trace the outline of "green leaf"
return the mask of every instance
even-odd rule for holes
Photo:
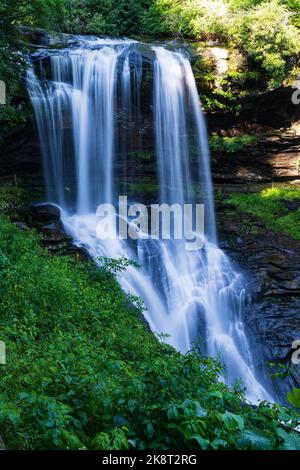
[[[242,434],[241,438],[237,440],[237,444],[239,449],[248,449],[250,448],[254,450],[270,450],[274,448],[273,442],[270,439],[259,433],[254,431],[245,430]]]
[[[218,398],[221,400],[223,399],[223,393],[222,393],[219,391],[212,391],[214,392],[210,392],[209,395],[209,396],[213,397]]]
[[[288,393],[287,396],[289,403],[293,405],[294,407],[299,408],[300,408],[300,389],[296,388],[294,388],[293,391]]]
[[[284,441],[280,448],[283,450],[300,450],[300,435],[293,432],[288,433],[283,430],[284,429],[278,428],[277,431],[277,435]]]
[[[209,445],[209,440],[205,439],[201,436],[197,434],[190,437],[189,440],[196,440],[202,450],[206,450]]]
[[[87,448],[84,445],[76,435],[66,430],[62,430],[63,444],[63,448],[74,450],[83,450]]]
[[[167,416],[169,420],[172,420],[174,418],[178,418],[179,414],[177,407],[175,405],[171,405],[167,410]]]
[[[133,413],[135,410],[137,406],[137,404],[136,400],[132,400],[132,399],[128,401],[128,408],[131,413]]]
[[[224,422],[225,426],[228,430],[234,430],[238,427],[240,431],[243,431],[244,427],[244,422],[243,418],[239,415],[234,414],[230,412],[226,411],[226,412],[222,414],[222,421]]]
[[[153,437],[155,430],[154,432],[154,427],[152,423],[150,421],[147,425],[146,429],[147,435],[151,438]]]
[[[223,448],[227,446],[228,446],[228,444],[225,440],[221,439],[214,439],[214,440],[211,445],[212,445],[213,449]]]
[[[200,418],[202,418],[207,416],[207,412],[199,403],[195,403],[195,415]]]

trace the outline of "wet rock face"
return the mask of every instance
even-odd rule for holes
[[[287,236],[267,230],[262,223],[258,223],[253,217],[242,214],[237,211],[225,209],[224,205],[218,208],[218,216],[220,231],[220,245],[246,277],[248,287],[253,301],[247,307],[244,320],[252,337],[253,352],[258,368],[263,368],[259,365],[258,356],[262,356],[266,365],[271,362],[277,364],[282,363],[293,368],[300,373],[299,366],[293,366],[291,359],[293,341],[300,339],[300,242],[293,240]],[[286,393],[294,386],[300,386],[296,376],[284,380],[278,379],[272,383],[280,399],[285,401]]]
[[[272,135],[263,139],[241,152],[234,154],[228,154],[220,153],[213,155],[212,162],[212,169],[214,182],[223,184],[250,183],[293,182],[300,180],[300,168],[299,164],[300,146],[300,136],[286,135],[283,132],[282,135]]]
[[[51,252],[57,253],[62,252],[67,253],[70,249],[73,253],[72,238],[69,234],[67,234],[60,219],[61,215],[61,212],[59,208],[51,204],[40,204],[38,205],[32,205],[28,217],[27,217],[29,225],[33,227],[40,233],[42,245],[48,249]]]
[[[67,233],[61,220],[61,212],[59,208],[52,204],[32,204],[29,212],[26,217],[26,221],[18,221],[16,223],[20,229],[25,230],[29,227],[33,227],[37,230],[41,237],[41,242],[42,246],[52,253],[71,256],[79,261],[91,261],[91,257],[85,248],[76,246],[73,243],[73,238]]]

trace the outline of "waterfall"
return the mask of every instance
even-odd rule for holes
[[[79,46],[50,53],[45,67],[41,58],[38,67],[29,69],[27,79],[28,89],[35,112],[43,157],[45,178],[49,201],[57,204],[62,208],[64,225],[79,246],[84,246],[93,257],[130,258],[142,267],[131,266],[119,276],[120,282],[125,290],[142,298],[146,307],[144,314],[153,332],[168,334],[166,340],[184,354],[201,336],[204,340],[204,347],[208,355],[219,356],[226,366],[223,379],[230,384],[241,378],[247,389],[247,398],[252,401],[271,398],[256,376],[252,355],[243,320],[246,293],[244,276],[234,270],[228,258],[217,246],[214,207],[207,134],[205,123],[191,66],[186,52],[159,46],[141,45],[133,40],[84,40]],[[146,66],[153,76],[153,96],[148,105],[154,131],[159,193],[159,202],[168,204],[205,203],[205,239],[203,249],[196,251],[186,251],[184,240],[172,240],[147,239],[140,235],[136,242],[121,239],[101,240],[96,236],[97,217],[95,210],[100,203],[115,203],[120,187],[120,174],[130,175],[129,140],[133,128],[141,129],[143,97],[142,90]],[[115,169],[116,151],[121,155],[121,168]],[[135,132],[135,142],[140,145],[142,140],[141,132]],[[120,128],[119,116],[127,125]]]

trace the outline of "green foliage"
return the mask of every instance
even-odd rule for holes
[[[278,436],[282,439],[283,443],[280,447],[281,450],[300,450],[300,436],[295,434],[288,433],[282,429],[278,429],[277,432]]]
[[[1,32],[5,32],[14,35],[15,31],[14,26],[23,25],[46,28],[51,30],[57,30],[63,22],[63,18],[67,13],[67,2],[64,0],[33,0],[29,1],[25,0],[0,0]]]
[[[146,0],[121,0],[117,2],[113,0],[103,0],[100,2],[96,0],[65,0],[66,8],[69,13],[64,16],[63,27],[64,30],[72,33],[91,34],[124,35],[137,34],[141,33],[141,18],[144,10],[150,2]]]
[[[4,81],[6,88],[6,105],[0,105],[0,144],[1,144],[4,136],[13,126],[24,123],[28,120],[29,111],[26,102],[27,98],[23,83],[22,82],[22,76],[25,72],[25,60],[16,51],[13,47],[2,38],[0,33],[0,80]]]
[[[293,405],[296,408],[300,408],[300,389],[294,388],[292,392],[289,392],[287,396],[289,403]]]
[[[224,137],[215,135],[209,138],[209,142],[210,148],[212,152],[222,152],[230,154],[246,150],[248,146],[252,144],[256,141],[256,137],[251,135],[247,135],[231,137]]]
[[[274,230],[281,231],[294,238],[300,240],[300,190],[294,189],[276,188],[266,189],[259,193],[249,194],[234,194],[226,201],[230,204],[233,204],[243,211],[254,215],[263,220],[267,228]],[[295,206],[292,211],[289,207],[291,201],[295,201]]]
[[[237,16],[230,26],[230,31],[236,43],[246,51],[248,55],[261,65],[269,80],[270,87],[277,86],[281,84],[285,77],[291,57],[295,56],[300,52],[299,41],[299,34],[296,28],[290,22],[291,15],[287,8],[277,0],[268,0],[247,11]]]
[[[239,448],[253,450],[272,450],[274,445],[274,441],[272,439],[268,438],[260,433],[259,431],[244,431],[239,439],[237,444]]]
[[[0,212],[9,215],[12,220],[19,220],[23,218],[25,213],[27,212],[30,205],[30,197],[27,191],[23,190],[22,188],[18,188],[13,186],[5,187],[0,185]]]
[[[116,280],[116,273],[129,264],[123,260],[101,260],[102,269],[89,262],[82,262],[66,257],[54,257],[41,249],[36,235],[32,231],[21,232],[4,216],[0,214],[0,339],[6,343],[7,364],[0,367],[0,418],[1,434],[8,448],[27,449],[172,449],[193,449],[298,448],[298,437],[292,430],[299,422],[296,412],[262,402],[257,409],[245,404],[240,387],[230,390],[218,380],[223,367],[215,360],[203,357],[197,348],[185,355],[181,355],[165,344],[160,343],[141,321],[139,311],[121,289]],[[282,422],[286,426],[282,434]]]
[[[266,82],[270,88],[278,86],[283,82],[288,72],[292,70],[296,62],[300,50],[299,45],[299,33],[296,27],[299,21],[299,1],[282,3],[277,0],[258,1],[252,0],[215,0],[209,2],[205,0],[186,0],[182,1],[162,0],[155,0],[151,5],[148,11],[143,15],[142,22],[144,31],[150,35],[177,36],[191,37],[202,40],[213,38],[237,46],[247,54],[251,73],[251,63],[255,64],[253,68],[262,71]],[[216,101],[214,107],[218,106]],[[222,106],[222,99],[219,104]]]
[[[143,25],[146,32],[150,34],[169,36],[175,35],[176,36],[196,37],[196,33],[195,29],[197,28],[200,11],[195,2],[194,1],[186,2],[188,1],[170,0],[154,0],[151,5],[148,12],[143,16]]]
[[[283,0],[282,4],[283,3],[288,7],[291,12],[291,20],[294,25],[299,28],[300,28],[300,0]]]

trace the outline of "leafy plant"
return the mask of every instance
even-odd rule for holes
[[[222,152],[230,154],[245,150],[245,149],[256,141],[256,137],[251,135],[247,135],[232,137],[223,137],[215,135],[209,139],[210,148],[212,152]]]
[[[290,392],[289,392],[287,396],[289,403],[290,403],[296,408],[300,408],[300,389],[296,388],[295,388]]]

